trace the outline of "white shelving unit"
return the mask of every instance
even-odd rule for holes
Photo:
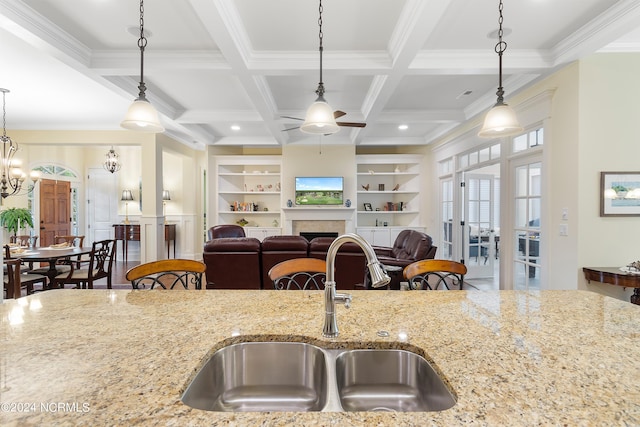
[[[236,224],[243,219],[248,222],[244,227],[253,234],[266,235],[278,234],[282,223],[281,214],[281,156],[217,156],[216,161],[216,189],[215,224]]]
[[[420,178],[421,156],[398,154],[387,155],[356,155],[357,169],[357,232],[373,245],[390,246],[394,241],[400,231],[408,228],[425,231],[420,222]]]

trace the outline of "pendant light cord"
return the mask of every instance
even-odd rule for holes
[[[319,29],[319,53],[320,65],[319,78],[320,76],[318,87],[315,93],[322,99],[324,94],[323,73],[323,36],[322,25],[323,23],[322,18],[323,8],[322,4],[322,0],[319,0],[319,17],[318,21]]]
[[[144,34],[144,1],[142,0],[140,2],[140,37],[138,41],[138,46],[140,50],[140,83],[138,87],[139,89],[139,99],[146,100],[145,91],[146,93],[146,86],[144,82],[144,51],[147,44],[147,40]]]
[[[507,43],[503,41],[503,4],[502,0],[500,0],[499,5],[499,17],[498,22],[499,26],[498,35],[498,42],[495,46],[495,51],[499,57],[499,84],[498,89],[496,93],[497,97],[497,104],[504,104],[504,93],[502,81],[502,60],[503,54],[507,47]]]

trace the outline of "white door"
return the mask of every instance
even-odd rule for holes
[[[465,174],[465,201],[464,205],[465,211],[465,226],[463,230],[464,257],[468,272],[465,278],[486,278],[494,276],[494,264],[496,256],[494,209],[495,205],[494,201],[496,196],[495,191],[494,175]]]
[[[89,168],[87,195],[87,209],[88,239],[84,239],[89,245],[93,242],[113,238],[114,234],[113,228],[113,224],[117,223],[118,193],[116,186],[116,176],[101,168]]]

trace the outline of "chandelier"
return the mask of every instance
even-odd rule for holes
[[[497,102],[487,114],[485,117],[484,124],[478,135],[485,138],[490,138],[508,136],[516,134],[522,131],[523,129],[518,122],[515,112],[504,101],[504,92],[502,84],[502,56],[507,47],[507,43],[503,41],[503,30],[502,26],[503,22],[503,1],[499,1],[499,19],[498,42],[495,46],[495,51],[499,57],[499,85],[496,93],[497,97]]]
[[[146,86],[144,82],[144,51],[147,44],[147,40],[144,34],[144,1],[140,0],[140,37],[138,41],[138,46],[140,50],[140,80],[138,88],[139,92],[138,96],[129,108],[125,117],[121,123],[121,127],[131,130],[143,132],[159,133],[164,131],[164,127],[160,124],[157,111],[146,98]]]
[[[322,79],[323,34],[322,27],[322,13],[323,11],[322,0],[319,0],[319,17],[318,21],[319,27],[319,49],[320,65],[319,69],[320,73],[319,82],[316,92],[318,96],[316,100],[308,109],[306,114],[304,123],[301,125],[300,130],[305,133],[326,135],[333,134],[339,131],[340,129],[335,119],[333,110],[324,98],[325,89]]]
[[[2,145],[0,163],[1,172],[0,185],[0,196],[4,199],[8,197],[19,193],[26,178],[26,174],[19,168],[19,161],[15,160],[14,156],[18,149],[18,144],[12,141],[10,137],[6,135],[6,94],[10,92],[8,89],[0,88],[3,95],[3,133],[0,139]],[[31,170],[30,177],[34,185],[30,188],[26,192],[33,191],[36,182],[40,179],[40,172]]]
[[[102,166],[110,173],[115,173],[121,169],[121,164],[119,160],[119,155],[114,151],[113,147],[107,152],[105,161]]]

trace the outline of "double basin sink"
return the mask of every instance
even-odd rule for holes
[[[456,404],[455,397],[426,359],[410,351],[394,349],[353,349],[327,350],[308,343],[294,342],[245,342],[226,346],[215,352],[193,379],[182,396],[182,402],[193,408],[212,411],[236,412],[257,411],[287,411],[291,412],[310,411],[340,412],[347,411],[442,411]]]

